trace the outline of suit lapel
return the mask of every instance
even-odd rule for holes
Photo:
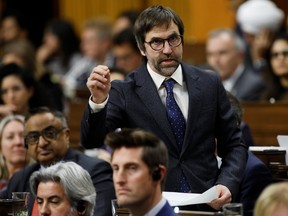
[[[135,75],[135,80],[137,88],[136,89],[136,93],[146,106],[149,111],[155,120],[155,122],[171,142],[176,149],[178,149],[174,135],[170,126],[170,124],[166,114],[166,110],[160,98],[157,90],[154,83],[147,70],[145,65],[139,69]],[[194,72],[195,68],[185,65],[187,64],[182,64],[183,73],[186,83],[189,94],[189,102],[188,115],[186,129],[185,137],[181,152],[183,153],[188,146],[192,139],[198,117],[201,110],[201,99],[202,93],[201,89],[203,88],[201,85],[198,74]]]
[[[189,99],[188,116],[187,120],[185,136],[184,141],[182,148],[181,154],[183,154],[188,146],[191,142],[195,130],[195,126],[200,113],[202,104],[201,101],[202,91],[200,90],[204,87],[201,86],[201,82],[199,80],[199,76],[194,72],[195,68],[189,68],[184,64],[182,64],[183,68],[183,74],[186,81],[187,88],[189,93]]]
[[[137,88],[136,89],[136,93],[143,102],[153,118],[155,119],[155,122],[167,137],[175,146],[177,149],[176,141],[168,120],[165,107],[162,102],[159,96],[158,91],[154,83],[147,70],[146,66],[145,64],[135,75],[135,79]]]

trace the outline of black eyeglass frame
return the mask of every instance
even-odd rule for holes
[[[63,127],[59,129],[58,129],[51,125],[47,127],[40,131],[34,131],[30,132],[26,135],[24,136],[24,140],[25,146],[31,146],[36,145],[39,143],[39,139],[41,135],[45,140],[49,141],[56,140],[59,133],[61,133],[67,127]],[[48,133],[52,133],[51,132],[53,133],[49,135]],[[30,137],[33,135],[35,137]],[[32,141],[30,140],[35,139]]]
[[[155,51],[159,51],[163,50],[165,45],[165,41],[167,41],[170,47],[174,48],[180,46],[183,42],[183,35],[174,34],[165,39],[161,38],[154,38],[150,41],[149,42],[145,41],[143,42],[149,44],[150,47]],[[162,42],[162,44],[161,48],[155,48],[154,46],[154,49],[152,44],[157,40],[158,40]],[[179,44],[175,45],[171,44],[172,43],[168,40],[171,39],[176,36],[178,37],[176,38],[181,40],[179,40]]]

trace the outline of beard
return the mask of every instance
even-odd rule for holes
[[[156,71],[159,74],[163,76],[168,77],[172,75],[176,70],[178,67],[180,63],[180,59],[177,58],[172,56],[168,56],[170,57],[160,58],[155,60],[151,62],[151,63],[153,67]]]

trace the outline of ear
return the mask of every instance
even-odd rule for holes
[[[160,170],[161,174],[161,180],[162,182],[164,178],[165,179],[166,174],[167,170],[167,168],[163,165],[159,165]]]
[[[166,167],[162,165],[159,165],[152,173],[152,178],[154,181],[158,181],[162,182],[165,177],[166,173]]]
[[[66,142],[69,144],[70,142],[70,129],[68,128],[66,128],[64,132]]]
[[[137,45],[139,49],[142,56],[146,56],[144,48],[141,48],[141,47],[138,42]]]
[[[146,56],[145,52],[141,50],[140,51],[142,56]]]

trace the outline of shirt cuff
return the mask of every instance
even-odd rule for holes
[[[88,102],[91,109],[91,113],[96,113],[102,110],[106,105],[108,101],[109,97],[109,95],[104,102],[99,104],[94,103],[92,100],[92,96],[91,95]]]

